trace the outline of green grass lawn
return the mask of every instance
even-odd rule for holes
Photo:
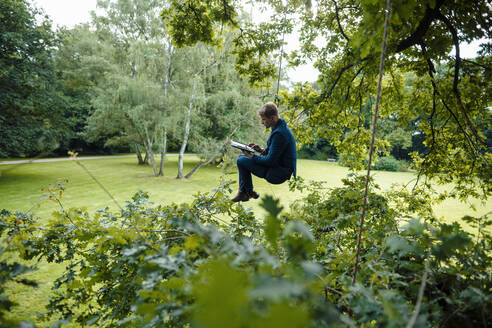
[[[43,194],[42,189],[60,179],[67,179],[65,192],[62,200],[64,207],[79,207],[86,206],[90,212],[108,206],[117,209],[112,200],[83,169],[72,161],[36,163],[20,165],[0,165],[0,209],[26,211],[34,206],[32,213],[44,218],[49,216],[52,211],[57,209],[57,204],[45,201],[34,207]],[[119,158],[88,160],[80,160],[106,188],[121,205],[139,190],[150,192],[151,200],[158,204],[165,204],[190,201],[194,193],[210,191],[218,185],[221,178],[237,181],[237,173],[224,175],[220,169],[213,166],[203,167],[189,180],[177,180],[177,156],[167,156],[164,177],[154,177],[150,166],[138,166],[135,158]],[[60,275],[64,266],[40,262],[37,271],[28,275],[41,283],[37,289],[11,284],[8,291],[20,305],[10,315],[17,318],[34,321],[36,312],[42,312],[54,278]],[[298,174],[307,180],[325,181],[328,187],[342,186],[341,179],[350,171],[343,167],[323,161],[298,160]],[[435,207],[436,214],[446,220],[456,220],[466,214],[482,215],[492,210],[492,203],[481,204],[476,200],[477,212],[473,213],[466,204],[459,203],[455,200],[448,200]],[[254,178],[255,189],[261,194],[270,194],[281,199],[282,205],[286,206],[302,194],[289,192],[287,184],[279,185],[270,185],[262,180]],[[388,172],[374,171],[373,175],[377,184],[384,190],[389,188],[394,183],[407,183],[417,178],[414,172]],[[197,156],[187,155],[185,159],[184,171],[185,175],[198,161]],[[261,219],[263,212],[258,205],[259,201],[250,201],[244,206],[250,206]],[[37,323],[42,327],[48,323]]]
[[[119,158],[88,160],[80,160],[106,188],[121,205],[140,189],[149,192],[153,201],[159,204],[190,201],[194,193],[209,191],[218,185],[221,176],[225,179],[237,181],[237,173],[223,175],[222,170],[213,166],[203,167],[189,180],[179,180],[175,178],[177,174],[177,156],[167,156],[164,177],[154,177],[150,166],[138,166],[135,158]],[[68,180],[63,183],[66,188],[62,201],[65,207],[77,207],[86,206],[91,211],[107,206],[117,208],[111,199],[83,169],[72,161],[36,163],[17,165],[0,165],[0,209],[25,211],[33,207],[42,197],[44,188],[60,179]],[[341,186],[341,178],[345,177],[349,171],[345,167],[322,161],[298,160],[298,174],[307,180],[325,181],[328,187]],[[260,179],[254,178],[255,189],[261,194],[272,194],[282,200],[282,204],[287,205],[301,194],[289,192],[287,184],[279,185],[271,185]],[[407,183],[415,179],[415,172],[391,172],[373,171],[373,176],[382,189],[387,189],[394,183]],[[471,211],[468,206],[455,200],[447,200],[435,208],[436,214],[447,219],[456,219]],[[58,208],[56,204],[45,201],[31,210],[34,214],[45,217]],[[199,159],[192,155],[185,156],[184,170],[186,174],[196,163]],[[492,203],[483,204],[474,202],[478,208],[477,215],[491,211]],[[246,204],[256,211],[259,209],[257,200]]]

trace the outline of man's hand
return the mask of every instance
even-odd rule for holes
[[[248,146],[252,148],[256,151],[260,153],[264,152],[263,151],[263,149],[259,146],[253,143],[250,143]]]
[[[243,154],[247,156],[247,157],[251,159],[253,157],[253,153],[243,150],[242,149]]]

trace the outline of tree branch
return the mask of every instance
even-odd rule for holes
[[[397,45],[396,52],[401,52],[414,45],[419,44],[430,27],[432,22],[437,18],[436,16],[441,6],[446,0],[437,0],[435,8],[426,7],[426,10],[422,19],[419,23],[416,29],[410,36],[403,40]]]
[[[454,45],[455,49],[455,64],[454,71],[453,88],[453,92],[457,100],[460,110],[464,117],[466,121],[468,126],[472,131],[477,141],[482,144],[486,146],[486,142],[478,135],[476,128],[469,118],[464,107],[458,87],[460,66],[461,62],[459,42],[457,31],[455,27],[451,23],[448,18],[438,11],[436,17],[440,20],[445,23],[452,35]]]
[[[488,71],[492,70],[492,67],[490,66],[489,66],[482,64],[478,63],[474,61],[462,58],[462,62],[464,62],[472,64],[480,67]]]
[[[415,306],[414,311],[406,327],[407,328],[412,328],[414,325],[417,319],[420,309],[426,285],[428,273],[429,271],[429,259],[427,259],[425,265],[424,272],[418,294],[417,302]]]
[[[337,0],[332,0],[335,6],[335,11],[337,23],[341,33],[343,36],[347,41],[347,42],[351,42],[350,41],[346,34],[345,34],[340,22],[339,14],[338,5],[336,1]]]
[[[327,94],[323,95],[323,97],[321,98],[325,99],[329,98],[332,94],[333,90],[342,76],[344,72],[354,66],[354,64],[348,64],[348,65],[344,67],[340,70],[338,75],[334,82],[332,84]]]
[[[431,60],[427,57],[426,48],[424,43],[422,40],[418,43],[421,46],[422,52],[428,64],[428,68],[429,68],[428,72],[430,77],[432,86],[435,93],[441,97],[441,101],[445,108],[452,116],[467,140],[474,154],[475,152],[475,148],[473,143],[468,134],[462,125],[460,121],[456,115],[446,103],[444,99],[438,90],[438,88],[434,78],[434,74],[435,70],[434,66]]]

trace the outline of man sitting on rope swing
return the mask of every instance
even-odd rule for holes
[[[296,176],[296,162],[297,158],[295,138],[284,120],[279,118],[278,108],[274,103],[269,102],[259,109],[258,113],[261,118],[261,122],[267,129],[272,128],[270,135],[267,142],[267,146],[264,150],[256,144],[249,144],[250,147],[262,155],[257,155],[243,150],[243,154],[239,155],[237,161],[237,165],[239,173],[239,190],[232,202],[247,201],[251,198],[257,199],[260,195],[253,188],[251,172],[258,177],[266,179],[269,183],[276,184],[280,184],[289,179],[292,175]]]

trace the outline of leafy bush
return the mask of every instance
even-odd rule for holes
[[[299,149],[298,154],[298,158],[307,159],[321,160],[325,160],[328,158],[337,158],[337,151],[335,147],[330,143],[328,139],[321,138],[314,143],[308,144],[303,144],[301,148]]]
[[[92,215],[79,208],[63,209],[44,225],[34,220],[25,221],[24,226],[11,235],[10,245],[25,259],[45,258],[49,262],[66,263],[66,272],[55,281],[46,316],[58,315],[66,322],[72,320],[84,326],[121,327],[222,327],[226,322],[228,327],[325,327],[358,326],[399,327],[406,322],[415,322],[420,326],[459,326],[465,323],[477,326],[492,319],[487,309],[492,306],[491,285],[491,236],[487,228],[492,223],[487,217],[464,219],[479,230],[476,237],[462,230],[457,223],[451,225],[437,222],[431,213],[430,196],[421,189],[412,195],[402,188],[379,194],[375,184],[370,192],[356,283],[352,281],[364,177],[349,176],[342,187],[328,190],[319,183],[306,184],[301,178],[291,181],[290,188],[305,191],[306,197],[293,203],[289,211],[284,211],[277,200],[265,195],[261,203],[267,214],[263,221],[257,220],[250,211],[229,201],[230,183],[226,181],[210,194],[197,194],[191,204],[153,206],[145,192],[139,192],[117,213],[104,208]],[[3,213],[0,222],[15,222],[22,214]]]
[[[2,259],[0,262],[0,327],[5,328],[12,327],[22,327],[26,328],[30,327],[34,327],[31,323],[21,322],[20,326],[18,322],[6,319],[5,314],[9,312],[16,303],[11,300],[6,292],[6,285],[12,282],[34,287],[37,287],[37,283],[32,280],[21,278],[23,274],[33,271],[35,268],[24,265],[16,261],[5,261],[6,255],[9,251],[9,247],[8,245],[11,237],[23,233],[24,228],[32,224],[31,217],[18,213],[14,216],[9,212],[1,209],[0,214],[0,235],[3,239],[0,245],[0,255]]]
[[[374,163],[373,168],[374,170],[393,171],[399,171],[402,164],[401,162],[390,155],[391,156],[385,156],[380,158]]]
[[[340,312],[346,313],[359,326],[376,322],[378,327],[400,327],[409,321],[417,322],[421,325],[455,327],[466,325],[483,326],[492,319],[492,314],[487,310],[492,304],[492,297],[489,291],[492,286],[491,257],[491,234],[485,227],[490,227],[492,220],[486,216],[480,218],[464,217],[464,221],[478,231],[476,237],[465,231],[457,223],[449,224],[437,222],[431,211],[431,196],[419,187],[413,194],[400,187],[383,194],[376,193],[379,186],[372,184],[368,197],[368,205],[362,238],[361,267],[357,274],[357,283],[352,285],[351,281],[360,216],[360,202],[364,189],[364,177],[355,177],[343,180],[344,187],[327,190],[319,184],[304,185],[302,181],[295,183],[294,188],[309,190],[309,194],[293,204],[289,219],[300,220],[309,226],[315,238],[315,262],[323,266],[323,276],[325,298],[334,304]]]
[[[372,165],[372,170],[393,171],[407,171],[409,166],[408,162],[404,160],[396,160],[393,156],[389,155],[390,156],[384,156],[377,159]],[[339,154],[338,163],[343,166],[349,166],[350,160],[352,160],[349,155],[343,154]],[[364,160],[364,165],[367,167],[368,160]]]
[[[350,163],[355,160],[350,154],[344,153],[340,153],[339,152],[337,161],[339,165],[347,167],[350,167]],[[367,162],[362,163],[367,166]]]

